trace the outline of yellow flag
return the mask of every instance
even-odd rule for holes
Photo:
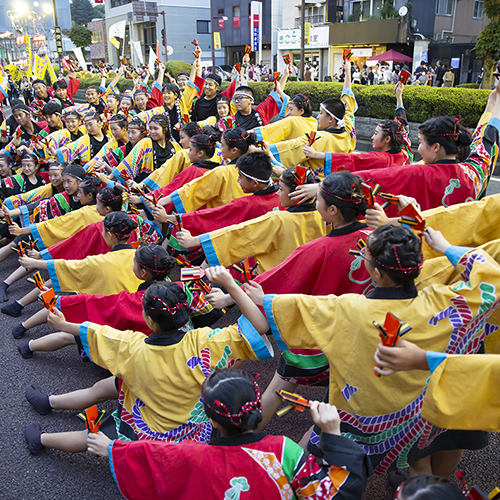
[[[46,54],[45,57],[45,59],[50,78],[52,85],[56,80],[57,82],[57,77],[55,73],[52,65],[49,59],[48,54]]]
[[[47,67],[45,59],[40,58],[38,55],[35,55],[34,70],[33,70],[35,78],[38,79],[43,79],[44,78]]]

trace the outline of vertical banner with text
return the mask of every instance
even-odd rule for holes
[[[217,50],[221,49],[221,45],[220,34],[219,32],[214,32],[214,49]]]

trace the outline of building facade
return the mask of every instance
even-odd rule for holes
[[[224,60],[219,62],[232,65],[241,60],[244,54],[245,46],[252,44],[252,36],[250,22],[250,8],[251,0],[212,0],[213,12],[212,27],[213,31],[219,32]],[[272,0],[262,0],[262,18],[261,22],[262,38],[262,61],[268,65],[272,64],[271,38],[272,25],[274,24],[276,31],[280,20],[280,13],[279,9],[274,8],[274,16],[272,16]]]
[[[142,62],[147,63],[149,55],[149,46],[156,50],[157,40],[159,44],[159,57],[164,62],[166,57],[163,41],[165,37],[168,48],[168,59],[189,62],[193,62],[193,53],[194,47],[190,42],[196,37],[205,57],[211,50],[210,19],[210,0],[185,0],[181,3],[177,0],[160,0],[156,2],[144,2],[128,0],[105,0],[106,22],[107,30],[106,39],[109,62],[117,64],[121,57],[125,57],[133,64],[140,64],[142,57]],[[109,30],[112,25],[121,21],[126,21],[125,41],[120,43],[120,50],[110,43],[109,36]],[[163,11],[165,15],[166,31],[163,27]],[[140,58],[135,47],[140,47],[141,56]]]
[[[108,60],[107,32],[105,19],[97,19],[87,24],[87,28],[92,32],[92,39],[90,47],[90,59],[93,64],[98,65],[100,61],[107,62]]]

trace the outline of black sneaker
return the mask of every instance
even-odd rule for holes
[[[35,408],[40,415],[45,415],[51,412],[52,408],[49,402],[49,396],[41,392],[38,386],[32,385],[27,387],[25,394],[27,399]]]
[[[30,348],[29,345],[30,340],[26,339],[17,345],[17,347],[21,355],[24,359],[28,359],[31,358],[33,353]]]
[[[13,328],[12,333],[12,334],[15,339],[19,339],[22,337],[23,337],[27,330],[23,325],[21,322],[20,324],[19,324]]]
[[[1,308],[1,312],[5,314],[9,315],[13,317],[17,317],[21,316],[24,306],[23,306],[16,301],[12,303],[5,306]]]
[[[30,453],[34,455],[39,455],[45,450],[45,446],[41,442],[41,435],[42,433],[40,424],[36,422],[28,425],[25,429],[24,433]]]

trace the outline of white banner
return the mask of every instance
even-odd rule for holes
[[[155,52],[151,46],[150,49],[148,65],[150,72],[153,73],[155,68],[155,62],[157,58]]]
[[[116,39],[118,38],[124,39],[125,35],[126,21],[124,20],[110,26],[109,31],[109,38],[112,44],[118,49],[120,48],[120,41]]]
[[[140,41],[132,42],[135,49],[137,55],[141,65],[145,64],[144,63],[143,54],[142,56],[141,42]]]
[[[73,51],[82,69],[83,70],[87,71],[87,67],[84,56],[83,57],[82,49],[78,47],[77,47],[73,49]]]

